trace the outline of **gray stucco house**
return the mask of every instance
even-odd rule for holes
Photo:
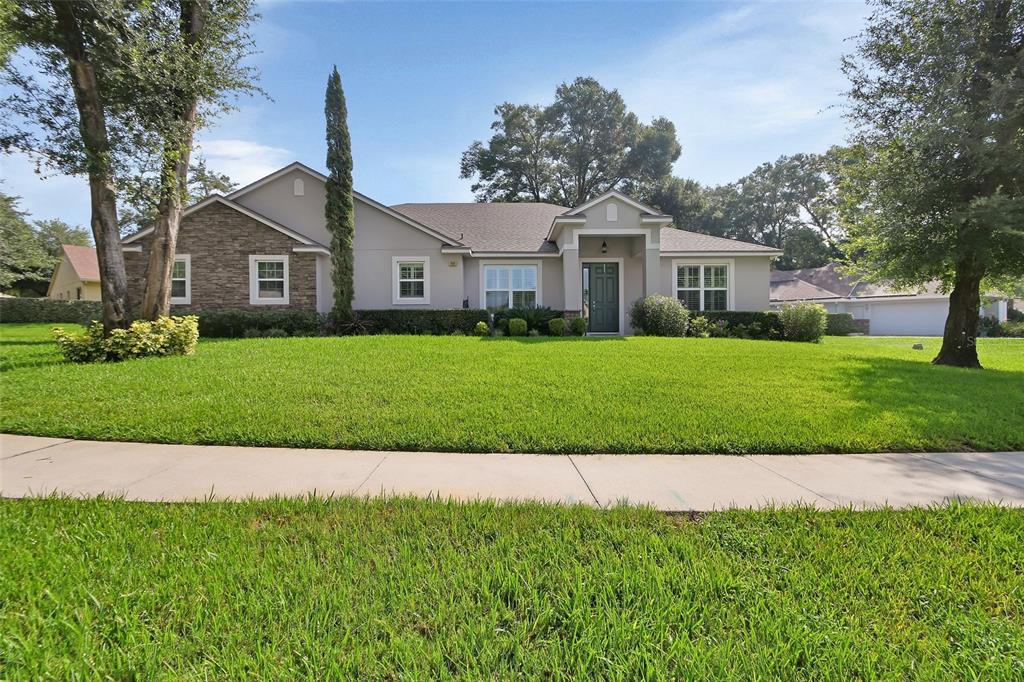
[[[495,308],[535,304],[587,317],[591,334],[630,334],[627,310],[632,301],[654,293],[677,296],[692,310],[763,311],[769,308],[770,261],[781,252],[764,246],[675,229],[668,216],[614,190],[573,209],[545,203],[435,203],[386,206],[355,192],[354,277],[354,309],[408,308],[413,309]],[[330,311],[333,301],[328,230],[324,218],[326,176],[295,162],[226,196],[214,195],[186,209],[180,230],[172,286],[172,311],[279,306]],[[141,293],[150,229],[123,239],[131,292]]]

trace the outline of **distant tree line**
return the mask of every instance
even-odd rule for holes
[[[44,296],[55,268],[61,258],[61,248],[63,244],[86,246],[91,245],[91,239],[88,231],[82,227],[69,225],[58,219],[29,221],[27,213],[18,209],[18,198],[0,192],[0,291],[25,296]]]

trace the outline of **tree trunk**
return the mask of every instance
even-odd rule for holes
[[[142,318],[152,320],[169,314],[172,271],[183,206],[187,192],[188,172],[192,148],[197,108],[197,98],[190,93],[179,96],[179,110],[176,116],[178,126],[169,134],[165,144],[160,179],[160,190],[157,216],[151,240],[143,299],[140,313]],[[200,1],[182,0],[180,17],[183,40],[188,44],[194,44],[203,30],[205,19],[205,3]]]
[[[957,263],[955,285],[950,297],[949,311],[945,325],[942,345],[938,355],[932,360],[933,364],[973,368],[981,368],[977,353],[976,339],[979,322],[980,296],[980,284],[984,274],[983,270],[970,261],[961,261]]]
[[[126,327],[130,321],[127,292],[127,280],[117,217],[116,199],[110,156],[111,152],[104,111],[101,104],[97,77],[85,46],[82,28],[73,3],[54,0],[52,4],[68,59],[70,75],[79,116],[80,133],[86,154],[91,206],[91,228],[96,246],[100,277],[104,332]]]

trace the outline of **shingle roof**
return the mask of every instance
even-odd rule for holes
[[[763,252],[767,254],[776,253],[777,249],[757,244],[686,231],[671,227],[663,227],[660,232],[661,252],[687,251],[702,252]]]
[[[460,241],[476,252],[515,252],[540,253],[557,251],[556,245],[546,239],[553,220],[570,210],[561,206],[545,203],[406,203],[392,206],[391,208],[419,222]],[[666,227],[661,230],[661,247],[663,251],[724,252],[776,252],[768,247]]]
[[[66,258],[74,270],[79,279],[86,281],[99,281],[100,277],[96,249],[92,247],[71,245],[61,245]]]
[[[835,262],[822,267],[787,271],[772,271],[771,276],[771,300],[780,301],[819,300],[844,298],[911,297],[926,297],[931,298],[943,296],[938,282],[931,282],[917,291],[896,288],[887,285],[859,281],[856,278],[840,273]]]
[[[545,239],[554,218],[569,210],[565,207],[544,203],[405,203],[392,206],[391,208],[464,244],[474,251],[485,252],[552,252],[558,250],[554,244]]]

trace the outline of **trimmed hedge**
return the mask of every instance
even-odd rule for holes
[[[201,310],[194,313],[199,319],[199,335],[204,338],[237,338],[266,336],[268,331],[275,330],[274,334],[279,336],[281,331],[290,336],[317,335],[322,333],[326,320],[325,316],[312,311],[291,309],[269,310],[254,310],[225,309],[221,310]]]
[[[351,320],[331,320],[327,326],[328,333],[341,334],[412,334],[445,335],[456,333],[473,334],[478,323],[483,322],[489,324],[489,313],[482,309],[439,309],[429,310],[383,309],[381,310],[355,310]]]
[[[836,314],[830,313],[827,316],[827,325],[825,334],[832,336],[844,336],[856,333],[860,331],[850,313],[840,313]]]
[[[713,323],[722,322],[733,328],[741,325],[748,330],[760,330],[755,334],[750,334],[747,338],[774,339],[781,338],[783,333],[782,321],[777,313],[772,311],[764,312],[736,311],[730,311],[714,312],[707,311],[696,313],[706,318]]]
[[[92,321],[102,319],[102,303],[98,301],[89,301],[81,300],[71,301],[43,298],[14,298],[0,298],[0,322],[9,323],[74,323],[87,325]]]

